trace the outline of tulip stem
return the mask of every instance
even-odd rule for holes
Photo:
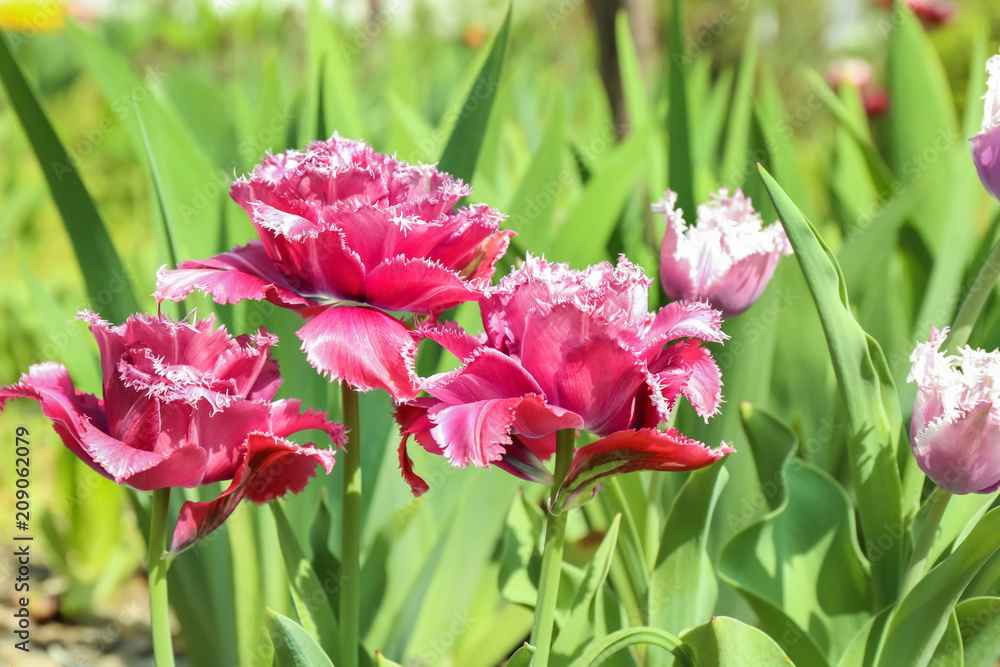
[[[970,289],[956,317],[947,339],[945,349],[951,355],[968,342],[972,330],[988,298],[1000,276],[1000,239],[993,248],[990,255],[982,267],[974,283]]]
[[[359,397],[357,392],[344,381],[342,389],[343,422],[349,432],[343,459],[342,544],[340,610],[341,657],[337,664],[343,667],[357,667],[359,650],[360,575],[361,494],[362,490]]]
[[[558,595],[564,544],[567,512],[552,514],[551,509],[547,516],[544,546],[534,618],[530,640],[530,644],[537,649],[532,662],[533,667],[547,667],[551,649],[555,609]],[[553,482],[550,498],[550,509],[569,470],[574,452],[575,429],[564,429],[557,432],[557,444]]]
[[[149,556],[148,574],[151,626],[156,667],[174,667],[174,658],[170,625],[167,580],[168,562],[165,551],[166,530],[171,488],[154,489],[149,538]]]
[[[922,578],[925,570],[930,551],[940,523],[952,494],[936,487],[929,500],[929,509],[904,577],[901,598],[911,591]]]

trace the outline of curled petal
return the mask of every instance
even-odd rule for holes
[[[158,301],[180,301],[192,292],[197,291],[211,295],[216,303],[233,304],[247,299],[266,300],[282,307],[299,308],[317,305],[315,301],[299,295],[288,280],[278,270],[260,242],[252,241],[247,245],[215,256],[207,260],[183,261],[177,269],[170,270],[164,265],[158,270],[156,288],[154,295]]]
[[[668,404],[672,407],[678,395],[683,395],[688,398],[698,415],[706,420],[718,411],[718,406],[722,401],[722,386],[721,373],[709,351],[700,345],[700,341],[694,339],[679,342],[667,348],[655,359],[650,363],[649,371],[657,377]]]
[[[482,337],[478,338],[473,336],[455,322],[448,322],[443,325],[426,325],[417,329],[416,333],[421,339],[428,338],[439,344],[446,350],[462,360],[466,359],[483,347],[485,341]]]
[[[0,388],[0,410],[9,399],[24,397],[38,401],[44,416],[51,420],[56,431],[68,449],[95,470],[106,477],[111,477],[110,473],[103,469],[83,447],[83,441],[86,436],[85,424],[89,424],[96,430],[107,432],[108,427],[102,401],[91,394],[76,391],[65,367],[55,362],[47,362],[31,366],[17,384]]]
[[[334,379],[343,380],[356,389],[362,391],[384,388],[397,403],[415,398],[420,388],[414,370],[415,343],[409,329],[401,322],[372,307],[340,306],[327,309],[298,330],[297,335],[302,341],[301,349],[306,352],[309,363],[318,370]]]
[[[478,401],[459,405],[447,405],[442,403],[430,409],[428,413],[434,426],[431,433],[453,465],[463,467],[472,464],[483,468],[501,458],[507,446],[511,444],[510,433],[516,407],[520,404],[521,398],[509,398]]]
[[[426,381],[423,388],[434,397],[451,404],[457,404],[489,399],[512,398],[519,397],[529,394],[543,394],[542,389],[529,373],[509,357],[491,348],[480,348],[471,358],[467,358],[463,366],[454,371],[434,376]]]
[[[679,338],[696,338],[704,341],[721,342],[729,337],[721,330],[722,314],[707,304],[695,301],[674,301],[658,311],[646,335],[645,352],[647,360],[657,354],[665,344]]]
[[[368,271],[365,285],[366,303],[385,309],[425,314],[436,314],[465,302],[477,299],[482,293],[472,284],[465,281],[455,272],[442,265],[423,258],[408,259],[400,254]]]
[[[402,439],[398,448],[399,466],[402,476],[409,486],[414,497],[419,497],[428,491],[429,487],[425,481],[413,471],[413,463],[407,452],[406,446],[409,435],[405,434]]]
[[[575,455],[565,480],[558,493],[553,511],[564,511],[581,505],[591,499],[596,492],[601,478],[640,470],[663,471],[676,471],[695,470],[712,464],[735,450],[723,443],[719,449],[713,450],[698,441],[688,438],[673,428],[663,432],[653,428],[620,431],[579,449]]]
[[[315,473],[315,467],[318,462],[328,474],[334,463],[333,452],[308,446],[302,447],[284,439],[264,433],[251,433],[242,449],[244,456],[230,486],[214,500],[205,502],[187,502],[183,505],[173,534],[170,552],[176,554],[188,548],[220,526],[244,497],[258,504],[268,502],[289,492],[298,493]]]

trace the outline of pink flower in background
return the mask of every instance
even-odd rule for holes
[[[906,3],[916,16],[927,26],[939,26],[950,22],[957,10],[956,5],[948,0],[906,0]],[[883,7],[891,8],[894,0],[878,0]]]
[[[932,328],[929,342],[918,345],[911,356],[912,367],[907,381],[917,381],[918,391],[914,406],[910,433],[911,447],[920,468],[943,490],[954,494],[991,493],[1000,487],[1000,351],[988,352],[967,347],[958,351],[958,356],[949,356],[939,350],[949,330]]]
[[[699,206],[695,225],[686,228],[682,210],[675,209],[677,195],[668,190],[663,201],[653,205],[653,211],[664,215],[666,227],[660,254],[660,278],[665,291],[672,300],[706,301],[727,317],[738,315],[753,305],[763,292],[782,255],[790,254],[792,250],[780,223],[763,229],[760,216],[739,189],[731,198],[724,187],[706,203]]]
[[[9,398],[27,397],[38,401],[66,446],[101,475],[140,490],[197,486],[233,479],[231,486],[214,501],[184,503],[173,537],[172,552],[186,548],[219,526],[245,496],[257,504],[303,489],[318,463],[329,473],[334,463],[333,451],[299,446],[285,438],[306,428],[324,430],[336,444],[344,443],[344,428],[312,410],[301,413],[299,399],[272,400],[281,382],[277,363],[269,358],[269,349],[278,339],[262,330],[253,336],[230,337],[223,327],[214,331],[214,318],[188,323],[135,315],[116,328],[87,310],[78,316],[88,322],[100,348],[103,377],[103,400],[75,389],[65,367],[52,361],[32,366],[16,385],[0,388],[0,409]]]
[[[372,150],[367,144],[337,137],[309,144],[305,153],[293,151],[266,157],[247,179],[235,181],[230,194],[249,215],[261,239],[205,260],[187,260],[174,270],[159,269],[156,299],[181,300],[196,289],[212,295],[219,304],[262,298],[312,318],[297,333],[312,366],[363,391],[384,387],[397,402],[414,398],[419,391],[412,364],[416,346],[409,329],[386,310],[435,317],[443,311],[480,296],[492,277],[495,262],[506,250],[511,232],[497,230],[502,216],[483,204],[451,210],[471,190],[462,182],[427,165],[412,166]]]
[[[528,255],[523,266],[506,277],[480,302],[485,334],[477,339],[455,325],[423,327],[421,334],[439,343],[463,361],[460,369],[429,378],[423,388],[431,395],[398,407],[397,418],[405,438],[400,446],[400,465],[417,496],[428,488],[414,473],[404,447],[410,434],[429,452],[446,456],[456,466],[494,464],[521,478],[548,483],[552,479],[540,462],[554,453],[558,429],[585,429],[603,438],[576,451],[571,482],[583,483],[600,475],[635,469],[695,469],[717,461],[732,450],[726,446],[714,451],[675,432],[655,428],[667,419],[679,396],[686,396],[705,420],[716,412],[721,399],[721,375],[711,355],[701,342],[724,340],[719,313],[702,303],[676,302],[651,315],[647,309],[649,278],[622,256],[616,268],[606,262],[578,271]],[[566,487],[569,496],[577,489]]]
[[[988,90],[984,97],[984,109],[981,132],[971,139],[974,162],[983,185],[995,199],[1000,199],[1000,55],[994,55],[987,60],[986,67],[988,74]]]
[[[882,87],[875,83],[874,71],[870,63],[862,59],[846,57],[835,60],[828,69],[826,78],[829,85],[834,91],[838,91],[847,82],[859,91],[867,116],[874,117],[883,115],[888,111],[890,100],[888,92]]]

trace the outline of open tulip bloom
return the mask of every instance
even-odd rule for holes
[[[413,166],[372,150],[368,145],[336,136],[309,144],[305,152],[291,151],[265,158],[249,177],[233,183],[230,196],[248,213],[261,239],[208,259],[182,261],[176,270],[159,269],[156,298],[179,301],[196,289],[212,295],[218,303],[234,303],[246,299],[265,300],[300,312],[311,320],[297,332],[309,361],[316,369],[361,391],[382,387],[397,401],[410,400],[420,392],[412,361],[417,347],[407,326],[386,311],[436,317],[439,313],[480,296],[492,277],[495,262],[506,250],[511,232],[497,231],[502,216],[484,204],[452,209],[471,190],[462,182],[428,165]]]
[[[485,333],[477,339],[455,325],[422,327],[419,334],[432,339],[463,360],[460,369],[428,378],[423,387],[429,395],[398,407],[397,415],[404,437],[399,449],[401,470],[417,496],[429,488],[415,472],[405,449],[409,434],[429,452],[446,456],[454,466],[496,466],[526,480],[551,484],[554,480],[541,463],[555,452],[557,430],[584,429],[601,438],[576,451],[560,492],[557,511],[589,501],[603,476],[637,470],[692,470],[714,463],[733,450],[725,445],[715,451],[671,429],[662,432],[657,426],[667,420],[680,395],[688,398],[699,415],[707,419],[716,412],[721,399],[721,379],[718,367],[701,341],[723,341],[720,314],[702,302],[674,302],[652,315],[647,309],[649,278],[622,256],[616,268],[606,261],[581,271],[528,255],[523,266],[501,280],[480,302]]]
[[[653,206],[653,211],[663,215],[666,226],[660,253],[660,275],[664,290],[671,299],[706,301],[728,318],[742,313],[755,303],[766,287],[782,255],[791,254],[792,248],[781,225],[775,224],[763,229],[760,214],[753,209],[751,201],[738,189],[732,197],[724,187],[706,203],[698,206],[696,224],[686,228],[682,210],[676,208],[677,194],[668,190],[663,200]]]
[[[949,330],[932,328],[929,342],[917,345],[911,357],[912,367],[908,380],[918,382],[918,393],[914,405],[910,434],[912,450],[920,467],[942,490],[955,494],[992,493],[1000,487],[1000,352],[991,352],[965,347],[955,357],[939,351]]]
[[[68,449],[103,476],[142,491],[179,487],[190,488],[231,479],[230,487],[212,502],[185,502],[173,533],[171,553],[188,548],[223,523],[243,498],[262,504],[290,492],[301,492],[318,463],[329,473],[334,463],[333,451],[292,443],[286,437],[306,429],[324,430],[335,444],[343,443],[344,427],[327,420],[325,414],[311,410],[301,413],[299,399],[272,400],[281,382],[277,363],[269,358],[269,350],[278,340],[264,330],[232,339],[222,327],[215,331],[213,316],[197,322],[179,322],[137,314],[115,327],[86,310],[78,317],[88,322],[100,348],[103,377],[103,399],[75,389],[64,365],[52,362],[33,365],[16,385],[0,388],[0,409],[8,399],[22,397],[36,399]]]

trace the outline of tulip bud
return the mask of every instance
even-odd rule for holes
[[[653,205],[653,211],[664,215],[666,227],[660,254],[660,278],[665,291],[672,300],[689,300],[706,301],[728,317],[740,314],[753,305],[763,292],[782,255],[791,253],[792,249],[780,223],[763,229],[760,215],[753,209],[751,201],[738,189],[731,198],[724,187],[706,203],[699,206],[696,225],[685,228],[682,210],[675,209],[677,195],[667,190],[664,200]]]
[[[1000,351],[989,352],[965,347],[954,357],[939,351],[949,330],[932,328],[929,342],[918,345],[911,356],[912,368],[907,380],[918,382],[918,393],[914,405],[910,434],[911,446],[919,467],[943,490],[954,494],[991,493],[1000,487]]]
[[[984,186],[994,198],[1000,199],[1000,56],[994,55],[985,63],[988,74],[988,92],[983,96],[985,102],[981,132],[971,139],[974,161],[981,180]]]

